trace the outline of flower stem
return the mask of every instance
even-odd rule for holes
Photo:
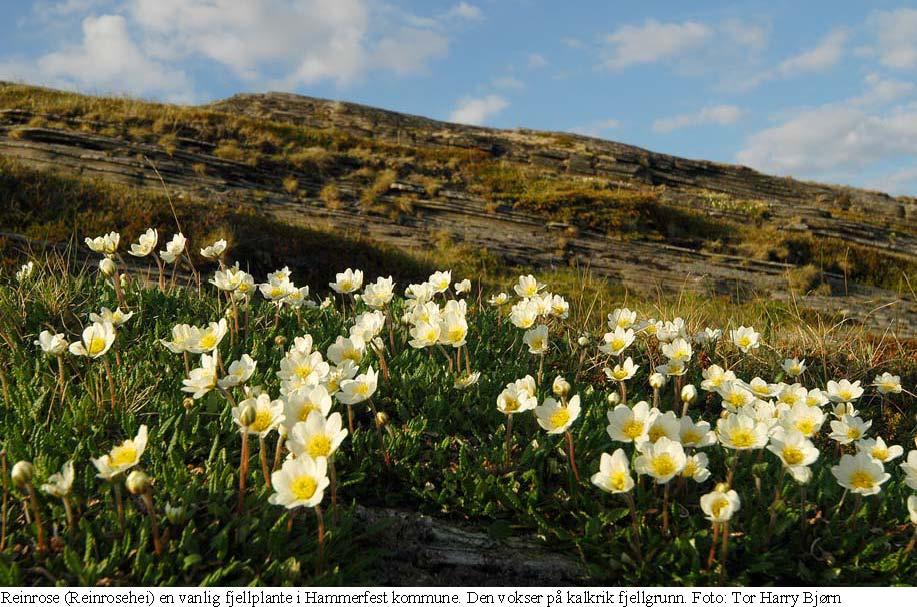
[[[47,549],[47,545],[45,537],[39,504],[35,490],[31,483],[27,483],[27,488],[31,505],[34,515],[36,529],[37,533],[38,549],[39,552],[45,552]]]
[[[104,366],[108,380],[111,404],[111,407],[114,412],[116,406],[116,401],[115,384],[112,370],[109,362],[107,357],[103,357]]]
[[[244,499],[246,488],[246,480],[248,472],[249,458],[249,444],[247,427],[242,427],[242,439],[241,456],[239,474],[239,485],[238,510],[240,513],[244,511]]]
[[[504,465],[507,472],[509,471],[511,459],[512,437],[512,431],[513,415],[511,412],[507,417],[505,444],[505,458]]]
[[[259,436],[259,458],[266,487],[270,490],[271,488],[271,480],[270,478],[271,472],[268,466],[267,451],[267,445],[264,436]]]
[[[317,534],[318,532],[318,558],[316,568],[316,576],[321,575],[324,564],[324,555],[325,547],[324,540],[325,530],[323,514],[320,505],[316,505],[315,509],[318,525]]]
[[[123,503],[122,493],[120,483],[120,479],[114,479],[112,485],[115,505],[120,527],[122,534],[123,534],[126,528],[126,524]]]
[[[373,413],[373,424],[376,430],[385,465],[388,469],[391,465],[391,460],[388,452],[386,448],[384,438],[381,427],[377,421],[378,419],[378,413],[374,403],[371,398],[369,401],[371,409]]]
[[[729,522],[725,522],[723,525],[722,534],[722,541],[720,555],[720,581],[721,585],[725,581],[726,575],[726,565],[728,548],[729,538]]]
[[[581,479],[578,470],[575,459],[574,445],[573,440],[572,434],[569,430],[565,432],[568,448],[568,453],[571,469],[577,482],[577,483],[581,483]]]
[[[153,501],[152,490],[149,489],[141,495],[149,517],[151,533],[154,546],[154,550],[157,556],[161,556],[163,553],[163,548]]]

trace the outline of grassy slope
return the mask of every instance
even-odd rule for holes
[[[54,520],[61,534],[52,557],[36,557],[16,502],[10,502],[9,549],[0,554],[0,580],[5,583],[278,584],[371,582],[385,557],[374,550],[373,530],[357,528],[348,509],[329,539],[333,570],[315,579],[314,518],[298,516],[291,536],[282,510],[267,504],[256,457],[252,462],[247,516],[233,516],[239,445],[224,399],[212,393],[185,410],[181,401],[182,362],[157,343],[176,322],[202,323],[220,315],[212,290],[165,296],[153,290],[127,292],[136,315],[117,337],[121,363],[116,369],[117,406],[111,410],[102,365],[67,357],[68,393],[66,402],[53,401],[56,368],[36,355],[30,340],[48,326],[75,336],[89,311],[115,304],[112,291],[84,274],[66,279],[54,264],[39,269],[31,283],[0,290],[0,334],[11,356],[1,370],[3,405],[0,409],[0,435],[7,460],[33,459],[41,480],[72,456],[77,462],[76,498],[82,515],[78,532],[66,534],[59,502],[44,497],[45,518]],[[702,489],[691,483],[675,497],[689,517],[676,516],[677,538],[665,541],[659,534],[660,493],[644,483],[638,493],[645,563],[638,566],[626,548],[627,511],[624,502],[585,484],[574,488],[557,438],[544,435],[530,415],[517,415],[513,472],[502,474],[504,418],[493,405],[504,383],[536,371],[536,360],[524,351],[517,332],[488,307],[478,309],[472,298],[470,341],[471,366],[484,372],[479,385],[467,392],[456,391],[439,353],[408,349],[405,334],[398,330],[395,354],[389,353],[391,381],[382,381],[374,403],[391,417],[389,445],[395,463],[390,471],[383,466],[365,407],[359,407],[358,432],[346,441],[338,459],[344,503],[405,507],[477,523],[498,537],[537,531],[554,550],[582,557],[595,580],[622,583],[716,583],[717,575],[700,570],[711,536],[696,503]],[[913,580],[915,560],[903,558],[902,547],[909,534],[904,503],[907,492],[897,466],[879,498],[870,498],[858,524],[844,523],[849,510],[833,516],[841,492],[826,466],[837,458],[824,435],[818,442],[824,453],[808,491],[810,528],[799,534],[798,490],[789,486],[772,539],[766,543],[767,509],[779,467],[772,455],[743,458],[735,484],[744,500],[730,554],[730,581],[748,584],[811,584],[892,583]],[[165,558],[152,557],[145,518],[128,502],[128,531],[120,536],[106,486],[95,477],[89,460],[136,431],[141,422],[150,426],[151,438],[142,465],[156,480],[156,503],[185,506],[191,518],[186,528],[166,523],[172,543]],[[577,312],[571,321],[553,327],[554,345],[545,363],[545,392],[556,373],[566,376],[583,399],[584,414],[574,427],[577,456],[584,478],[595,471],[600,452],[613,448],[605,432],[606,386],[589,352],[584,360],[574,344],[585,315]],[[256,301],[247,337],[232,350],[227,339],[220,348],[226,361],[248,351],[259,363],[253,382],[277,394],[276,370],[284,349],[275,341],[309,332],[322,352],[349,323],[335,310],[307,311],[302,321],[285,314],[275,330],[271,305]],[[866,395],[859,408],[874,421],[874,432],[897,444],[911,444],[913,421],[896,411],[908,401],[896,397],[879,416],[880,402]],[[809,357],[811,383],[823,384],[823,377],[871,378],[871,364],[827,350],[795,352]],[[697,359],[731,365],[742,376],[773,376],[779,355],[765,347],[750,359],[726,349],[695,354]],[[639,344],[631,353],[642,368],[631,385],[632,399],[646,398],[647,349]],[[905,351],[883,361],[880,368],[901,371],[913,385],[915,363]],[[767,344],[779,344],[783,326],[761,317],[755,322]],[[715,480],[726,473],[722,448],[708,448]],[[720,405],[712,400],[695,406],[693,415],[715,420]],[[668,311],[700,320],[690,301]],[[686,380],[699,383],[699,369],[693,367]],[[665,391],[662,407],[668,408],[671,390]],[[755,476],[765,490],[755,495]]]
[[[367,212],[396,216],[411,212],[412,194],[403,194],[393,202],[378,198],[395,178],[421,184],[431,193],[445,186],[474,193],[487,200],[495,212],[503,204],[555,221],[571,222],[575,229],[598,229],[620,237],[665,241],[691,247],[787,263],[804,268],[798,287],[802,292],[821,286],[821,271],[843,274],[850,280],[898,291],[906,288],[905,276],[917,283],[917,260],[831,238],[781,232],[768,218],[761,201],[741,200],[708,192],[686,192],[694,198],[711,201],[710,208],[738,213],[737,217],[712,217],[691,205],[674,205],[666,200],[659,189],[601,178],[583,179],[541,167],[537,169],[496,159],[477,149],[417,147],[352,135],[335,129],[319,129],[200,107],[174,106],[121,98],[92,97],[22,85],[0,85],[0,108],[17,108],[34,113],[28,125],[83,130],[131,141],[160,145],[167,150],[185,147],[267,168],[279,176],[288,191],[310,197],[333,191],[342,179],[361,184],[359,199]],[[301,171],[315,177],[315,183],[301,183],[291,175]],[[330,206],[337,203],[333,196],[322,196]]]

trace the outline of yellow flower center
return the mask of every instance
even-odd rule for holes
[[[353,283],[349,280],[342,280],[340,286],[341,290],[345,292],[350,292],[353,288]]]
[[[318,408],[310,404],[304,404],[299,414],[299,421],[306,421],[309,415],[313,411],[317,411]]]
[[[616,350],[620,350],[624,348],[626,343],[624,339],[618,338],[614,338],[611,342],[611,349]]]
[[[745,347],[749,346],[751,343],[751,339],[747,336],[743,336],[739,338],[738,343],[740,346]]]
[[[308,500],[313,496],[317,488],[317,483],[314,478],[308,475],[303,475],[294,479],[290,485],[290,492],[299,500]]]
[[[687,478],[693,477],[697,470],[697,466],[694,460],[689,459],[686,464],[683,470],[682,475]]]
[[[568,423],[570,416],[569,411],[564,407],[560,407],[552,413],[549,419],[550,424],[553,429],[556,429],[561,427]]]
[[[711,511],[715,518],[720,518],[721,514],[724,509],[728,508],[729,504],[729,500],[723,497],[715,499],[711,506]]]
[[[738,448],[749,448],[755,443],[755,435],[751,430],[743,428],[732,431],[731,442]]]
[[[355,389],[355,393],[361,396],[369,396],[369,386],[366,384],[361,382],[357,384]]]
[[[866,490],[874,487],[875,481],[871,474],[863,470],[858,470],[851,475],[849,483],[853,488]]]
[[[310,438],[307,444],[306,450],[309,455],[314,458],[321,457],[326,457],[330,454],[331,448],[331,440],[326,434],[317,434],[310,437]]]
[[[861,437],[861,433],[859,429],[855,427],[849,427],[846,434],[849,439],[856,440]]]
[[[852,398],[852,392],[849,390],[843,390],[838,392],[838,396],[845,402],[849,402]]]
[[[101,337],[93,336],[90,340],[88,351],[91,356],[97,355],[104,351],[106,344],[105,340]]]
[[[617,471],[613,472],[609,475],[609,483],[612,488],[617,491],[624,491],[627,484],[628,476],[622,469]]]
[[[518,400],[514,397],[508,397],[504,399],[504,410],[508,412],[513,412],[519,409],[520,404]]]
[[[297,377],[302,380],[305,380],[312,374],[313,370],[312,366],[308,364],[303,364],[303,365],[296,367],[294,372]]]
[[[461,327],[456,327],[449,330],[448,335],[450,341],[455,342],[461,341],[465,336],[465,330]],[[536,348],[541,347],[534,344],[533,342],[533,347]]]
[[[694,444],[700,442],[701,438],[700,434],[692,430],[688,430],[682,434],[682,440],[683,444]]]
[[[110,454],[110,462],[112,466],[118,467],[131,464],[136,461],[138,455],[137,450],[134,446],[132,441],[127,441],[121,445],[113,448]]]
[[[625,369],[619,368],[615,368],[613,371],[613,376],[615,380],[621,381],[627,378],[629,372]]]
[[[212,333],[206,333],[200,340],[200,345],[202,349],[208,350],[213,348],[216,344],[216,335]]]
[[[651,469],[655,477],[663,477],[672,475],[676,470],[676,464],[669,453],[664,453],[654,457],[651,462]]]
[[[803,452],[798,448],[794,446],[785,446],[783,452],[783,458],[787,465],[794,466],[800,464],[804,458]]]
[[[873,458],[883,461],[888,458],[888,449],[886,448],[874,447],[870,453]]]
[[[622,430],[623,434],[632,440],[636,439],[644,433],[644,424],[636,420],[630,420],[623,425]]]
[[[267,409],[261,409],[257,411],[256,418],[252,425],[249,428],[250,431],[258,433],[263,432],[269,428],[273,421],[273,416],[271,411]]]
[[[809,419],[803,419],[796,422],[795,426],[803,435],[807,437],[811,436],[814,432],[815,428],[815,424],[813,420]]]
[[[655,442],[665,435],[664,430],[659,426],[654,426],[650,428],[648,433],[650,442]]]

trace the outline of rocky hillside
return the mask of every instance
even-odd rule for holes
[[[163,184],[174,194],[250,208],[276,220],[320,230],[359,235],[396,248],[424,248],[445,236],[513,264],[538,267],[578,264],[625,283],[631,291],[680,291],[796,299],[801,306],[850,316],[881,329],[891,327],[901,335],[917,335],[917,199],[765,175],[744,167],[673,157],[614,142],[562,133],[468,127],[356,105],[285,94],[241,95],[204,107],[178,107],[118,99],[94,98],[0,82],[0,155],[31,167],[60,170],[139,188],[162,190]]]

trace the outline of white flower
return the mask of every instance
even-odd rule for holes
[[[534,276],[530,275],[523,276],[519,276],[517,283],[514,287],[515,293],[521,298],[532,298],[536,296],[538,292],[545,288],[544,284],[538,282]]]
[[[824,391],[814,388],[808,391],[805,402],[808,407],[820,407],[830,402]]]
[[[424,321],[420,321],[410,329],[410,335],[412,338],[408,343],[414,348],[419,349],[435,345],[439,342],[442,327],[439,322],[433,323]]]
[[[457,295],[470,292],[471,288],[471,280],[467,278],[463,280],[454,284],[453,287]]]
[[[867,453],[872,457],[884,463],[888,463],[903,455],[903,447],[896,445],[888,446],[880,436],[874,439],[864,439],[857,441],[855,445],[858,452],[863,452]]]
[[[68,495],[71,491],[75,476],[74,463],[71,459],[63,465],[60,472],[50,475],[47,480],[40,488],[42,492],[57,498],[62,498]]]
[[[616,328],[620,328],[624,330],[632,328],[636,322],[637,313],[626,308],[618,308],[607,316],[608,323],[607,324],[609,329],[613,330]]]
[[[768,442],[768,427],[752,417],[742,414],[729,414],[725,417],[720,419],[717,424],[717,435],[720,442],[726,448],[738,450],[762,449]]]
[[[166,242],[165,250],[161,250],[159,253],[161,259],[167,263],[176,263],[183,253],[184,253],[187,240],[183,234],[177,232],[167,244]]]
[[[735,490],[730,489],[726,491],[715,490],[702,496],[700,500],[701,509],[709,520],[714,523],[725,523],[729,521],[736,512],[740,509],[741,503],[738,495]]]
[[[543,403],[534,409],[537,421],[541,427],[550,434],[560,434],[567,431],[580,414],[581,410],[579,395],[574,395],[568,402],[567,406],[564,406],[551,397],[546,398]]]
[[[876,376],[873,385],[882,394],[900,394],[903,390],[901,383],[900,376],[893,375],[885,371],[883,374]]]
[[[785,359],[782,364],[782,368],[789,377],[797,377],[803,373],[807,367],[804,359],[800,361],[797,357],[790,359]]]
[[[761,335],[751,327],[740,326],[739,328],[730,331],[730,340],[744,353],[748,353],[750,350],[758,348],[760,345],[759,339]]]
[[[322,385],[293,391],[283,396],[283,423],[289,435],[295,425],[301,422],[305,422],[313,411],[319,413],[323,418],[329,415],[332,405],[332,400],[328,390]]]
[[[235,407],[231,409],[233,421],[241,428],[245,429],[248,433],[263,437],[267,435],[284,420],[284,402],[280,400],[272,400],[267,393],[261,393],[255,398],[249,398],[242,401]],[[241,413],[248,405],[252,405],[256,411],[256,419],[252,424],[246,427],[242,424],[240,417]]]
[[[488,303],[492,306],[497,307],[503,305],[509,301],[509,295],[503,292],[497,294],[490,297]]]
[[[201,249],[200,250],[200,254],[207,259],[218,259],[222,257],[227,247],[227,241],[224,239],[220,239],[215,242]]]
[[[699,345],[715,344],[722,336],[722,330],[707,327],[702,331],[696,334],[693,339]]]
[[[113,311],[106,307],[102,307],[99,314],[94,313],[90,313],[89,316],[90,321],[98,323],[110,322],[113,326],[118,327],[125,323],[133,317],[134,312],[123,313],[119,306]]]
[[[139,463],[140,458],[145,450],[148,438],[146,425],[141,425],[135,438],[126,440],[106,454],[98,458],[91,458],[92,462],[98,471],[98,477],[110,481],[122,474]]]
[[[305,422],[298,422],[293,426],[286,443],[287,447],[296,457],[307,456],[315,459],[321,457],[329,457],[337,450],[348,433],[346,429],[342,429],[342,419],[340,413],[335,412],[326,419],[321,413],[313,410],[308,416]]]
[[[775,397],[780,391],[779,387],[775,384],[771,384],[758,377],[755,377],[749,382],[742,384],[757,398],[766,400]]]
[[[693,352],[692,348],[689,342],[682,338],[677,338],[669,343],[662,344],[661,348],[662,354],[668,358],[670,362],[680,362],[685,363],[691,359]]]
[[[798,430],[804,437],[809,438],[813,437],[820,429],[824,423],[825,419],[825,414],[817,407],[812,407],[802,404],[797,404],[783,413],[780,419],[780,423],[786,430]]]
[[[182,380],[183,386],[181,391],[192,394],[192,399],[200,399],[217,386],[217,360],[215,356],[205,354],[201,356],[201,362],[200,367],[191,370],[188,378]]]
[[[808,392],[805,387],[800,384],[787,385],[785,384],[778,384],[779,390],[777,394],[777,403],[784,404],[793,407],[800,404],[807,404],[808,400]]]
[[[363,280],[363,272],[360,270],[354,270],[347,268],[344,272],[336,273],[335,282],[328,284],[334,291],[340,294],[348,294],[356,292],[362,288]]]
[[[703,380],[700,385],[701,389],[708,392],[716,391],[724,382],[737,380],[735,374],[731,371],[725,370],[718,365],[713,364],[702,371]]]
[[[624,450],[619,448],[611,455],[605,453],[601,454],[599,471],[591,477],[591,482],[602,490],[612,493],[625,493],[631,491],[635,484],[630,472],[629,462]]]
[[[464,314],[455,310],[445,312],[440,323],[441,327],[439,334],[439,343],[450,346],[454,348],[458,348],[465,344],[468,330],[468,325],[466,320]]]
[[[192,327],[192,336],[191,340],[186,347],[188,351],[196,354],[211,353],[216,350],[228,331],[228,325],[226,319],[222,318],[217,322],[210,322],[207,327],[203,328]]]
[[[679,439],[684,447],[702,448],[710,446],[716,443],[716,433],[711,428],[709,423],[703,420],[699,420],[696,424],[689,416],[685,416],[679,419]]]
[[[698,483],[704,482],[709,478],[711,474],[708,468],[709,459],[705,453],[699,453],[687,456],[685,465],[681,473],[683,477],[691,479]]]
[[[172,352],[178,354],[188,351],[189,345],[193,342],[197,335],[194,330],[194,328],[187,324],[179,324],[172,327],[172,342],[161,338],[159,342]]]
[[[333,344],[328,347],[327,354],[328,360],[336,365],[340,364],[345,360],[350,360],[359,365],[363,358],[366,348],[366,344],[362,336],[353,335],[349,337],[338,336]]]
[[[15,275],[16,281],[21,283],[28,279],[33,275],[34,271],[34,261],[29,261],[21,266],[17,271]]]
[[[681,444],[662,436],[656,443],[646,443],[642,451],[635,461],[635,467],[638,473],[652,476],[658,484],[665,484],[684,469],[687,459]]]
[[[831,471],[840,485],[854,493],[864,495],[872,495],[880,492],[882,484],[889,480],[891,475],[884,470],[883,464],[866,453],[861,452],[853,456],[846,454],[842,456],[839,464],[831,467]]]
[[[912,524],[917,525],[917,495],[912,495],[908,497],[907,504],[910,520]]]
[[[526,331],[523,337],[523,342],[528,346],[530,354],[539,355],[544,355],[548,350],[549,345],[548,336],[548,327],[542,324],[533,329]]]
[[[611,332],[604,334],[603,339],[603,344],[599,346],[599,350],[607,354],[615,356],[619,355],[632,344],[635,338],[635,332],[631,329],[622,329],[618,327]]]
[[[510,320],[513,325],[521,329],[529,329],[534,325],[539,315],[537,303],[530,299],[525,299],[513,305],[510,312]]]
[[[363,292],[363,300],[366,305],[374,309],[380,309],[389,304],[393,297],[394,293],[394,284],[391,276],[384,278],[380,277],[373,283],[367,284]]]
[[[639,367],[640,366],[635,365],[631,357],[627,357],[622,364],[616,364],[613,369],[605,368],[604,372],[608,379],[617,382],[623,382],[632,379]]]
[[[567,380],[563,376],[557,375],[552,384],[552,393],[556,396],[560,398],[564,397],[569,393],[571,386]]]
[[[549,297],[547,295],[543,298],[546,303],[549,301],[549,315],[557,318],[564,319],[568,318],[569,314],[569,303],[560,295],[555,294]]]
[[[463,390],[469,389],[479,381],[482,372],[470,372],[456,377],[453,384],[456,389]]]
[[[215,272],[213,277],[208,281],[220,290],[230,292],[242,289],[245,284],[250,290],[254,283],[253,277],[245,271],[240,269],[237,261],[233,266]]]
[[[232,362],[228,368],[228,373],[225,377],[218,379],[218,386],[222,389],[227,390],[245,383],[252,377],[258,363],[247,354],[243,354],[240,359]]]
[[[667,380],[667,376],[660,372],[655,372],[649,375],[648,381],[649,385],[655,390],[658,390],[665,386]]]
[[[716,390],[722,399],[722,406],[729,411],[734,412],[744,406],[751,405],[756,400],[754,394],[741,383],[736,380],[722,382]]]
[[[611,439],[616,441],[640,443],[649,439],[648,431],[660,412],[656,408],[651,409],[646,401],[639,401],[632,409],[624,404],[620,404],[606,414],[609,424],[606,429]]]
[[[819,451],[803,433],[794,429],[787,430],[779,428],[771,438],[770,445],[766,448],[777,456],[795,479],[802,484],[808,481],[812,473],[808,467],[816,461],[819,455]]]
[[[297,290],[294,284],[287,279],[279,278],[275,276],[266,283],[259,285],[259,290],[264,298],[272,302],[280,302],[284,300]]]
[[[829,437],[843,445],[859,440],[865,436],[872,424],[871,420],[865,422],[862,418],[849,415],[845,415],[839,420],[834,420],[829,423],[832,431]]]
[[[271,476],[272,486],[275,491],[269,498],[269,503],[283,506],[290,510],[299,507],[314,507],[320,504],[329,482],[327,474],[327,462],[326,458],[313,459],[305,456],[285,460],[280,470],[274,471]]]
[[[451,282],[451,271],[437,271],[430,275],[427,282],[431,287],[434,293],[439,294],[443,293],[448,290]]]
[[[158,232],[153,228],[148,228],[145,232],[139,236],[137,243],[132,243],[129,251],[129,254],[135,257],[146,257],[154,250],[158,243]]]
[[[39,346],[43,352],[49,356],[59,356],[68,350],[68,343],[65,338],[64,334],[54,334],[44,329],[33,343]]]
[[[280,368],[276,375],[283,381],[282,393],[298,389],[310,387],[320,384],[328,375],[330,371],[330,365],[324,361],[320,352],[313,352],[306,354],[298,350],[292,350],[280,361]]]
[[[909,451],[906,461],[903,462],[899,465],[905,474],[904,483],[910,488],[917,491],[917,449]]]
[[[498,411],[507,415],[532,410],[538,405],[538,401],[534,394],[525,387],[517,382],[506,384],[506,388],[498,395],[496,403]]]
[[[94,358],[102,357],[111,347],[114,342],[116,336],[114,327],[112,323],[106,321],[104,322],[95,322],[83,330],[81,342],[74,342],[69,345],[69,350],[73,355]]]
[[[655,369],[656,372],[667,376],[680,376],[685,374],[687,370],[686,362],[679,360],[669,360],[668,362],[662,365],[658,365]]]
[[[680,442],[680,422],[674,411],[667,411],[667,412],[656,415],[648,430],[648,442],[653,443],[664,437],[676,442]],[[642,441],[638,441],[636,447],[641,452],[646,442]]]
[[[860,386],[859,380],[852,383],[845,379],[838,381],[829,381],[827,384],[827,394],[830,401],[837,403],[844,403],[851,402],[857,399],[863,394],[863,390]]]
[[[113,231],[107,234],[93,238],[85,237],[85,244],[93,251],[97,253],[101,253],[108,256],[114,255],[117,250],[120,240],[120,235]]]
[[[657,339],[662,343],[667,343],[672,341],[677,338],[686,338],[687,336],[684,320],[677,316],[673,321],[667,321],[657,325],[656,334]]]
[[[378,373],[371,367],[364,373],[359,375],[354,379],[343,380],[340,385],[340,391],[336,396],[339,401],[345,404],[356,404],[368,400],[376,392],[378,379]]]

